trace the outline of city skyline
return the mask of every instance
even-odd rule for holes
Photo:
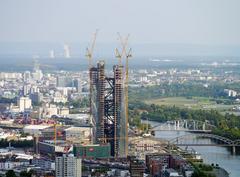
[[[134,0],[100,0],[43,0],[39,1],[29,0],[1,0],[0,5],[0,154],[0,176],[13,177],[41,176],[56,177],[85,177],[94,176],[137,177],[151,176],[158,177],[239,177],[240,151],[240,47],[239,0],[152,0],[148,1]]]

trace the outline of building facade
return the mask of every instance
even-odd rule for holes
[[[82,175],[82,163],[80,158],[75,157],[72,155],[63,154],[62,156],[57,156],[55,160],[55,171],[56,177],[81,177]]]
[[[32,107],[32,103],[31,99],[30,99],[27,97],[20,97],[18,101],[19,110],[20,112],[24,112],[25,110],[33,108]]]
[[[126,157],[126,149],[128,144],[126,136],[127,136],[126,124],[125,109],[124,91],[123,76],[123,66],[115,65],[113,68],[113,76],[109,77],[105,75],[105,62],[101,61],[97,63],[97,67],[90,68],[90,112],[93,118],[93,122],[94,126],[93,131],[94,142],[97,143],[104,144],[109,143],[111,146],[111,155],[115,157]]]

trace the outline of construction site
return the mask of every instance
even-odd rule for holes
[[[111,152],[111,156],[116,157],[126,157],[128,153],[128,87],[128,59],[131,55],[131,48],[127,54],[126,49],[128,36],[124,39],[119,35],[121,43],[122,49],[121,53],[117,48],[116,50],[116,57],[118,60],[118,64],[113,66],[112,71],[112,75],[106,75],[105,70],[105,61],[102,60],[97,62],[96,66],[92,66],[92,55],[95,43],[96,33],[95,34],[91,50],[88,50],[89,67],[90,91],[90,114],[93,126],[93,143],[100,144],[110,144]],[[122,60],[123,56],[126,60],[125,67],[122,65]]]
[[[74,154],[82,158],[111,158],[118,159],[127,158],[129,149],[128,134],[129,127],[128,122],[128,60],[131,56],[131,49],[127,49],[128,36],[124,39],[119,35],[121,49],[116,49],[116,64],[111,67],[111,71],[106,70],[106,64],[104,60],[97,61],[96,64],[93,64],[93,54],[97,32],[95,32],[91,47],[87,51],[86,56],[89,62],[88,72],[89,70],[89,114],[80,118],[84,122],[80,122],[79,119],[58,118],[54,120],[52,119],[34,123],[34,125],[25,126],[24,131],[34,136],[34,150],[36,154],[43,154],[54,158],[58,152],[69,153],[73,148]],[[27,118],[25,122],[29,121]]]

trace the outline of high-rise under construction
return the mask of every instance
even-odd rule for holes
[[[113,76],[109,77],[105,75],[105,67],[104,61],[99,61],[96,67],[91,67],[90,70],[90,111],[92,115],[94,127],[93,128],[93,137],[95,142],[101,144],[110,143],[111,147],[111,155],[115,157],[122,157],[126,156],[126,151],[128,144],[127,139],[127,135],[128,131],[126,128],[127,121],[126,123],[125,106],[124,94],[123,73],[123,66],[119,65],[113,66]]]

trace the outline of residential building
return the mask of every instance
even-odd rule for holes
[[[75,157],[71,154],[67,155],[68,154],[64,154],[61,156],[56,157],[55,162],[55,176],[60,177],[81,177],[82,175],[82,163],[80,158]]]

